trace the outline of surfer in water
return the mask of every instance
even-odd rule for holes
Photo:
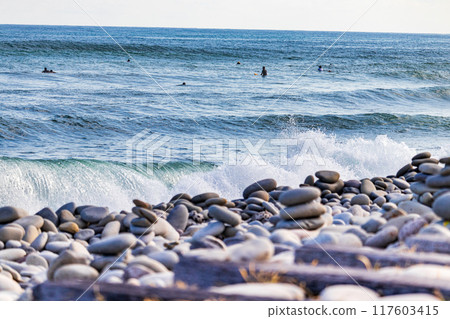
[[[319,72],[322,72],[323,70],[322,66],[319,66],[318,69]]]
[[[56,73],[56,72],[52,70],[48,70],[45,66],[44,69],[42,72],[43,73]]]
[[[264,65],[262,68],[261,76],[264,76],[262,77],[267,76],[267,74],[268,74],[266,69]]]

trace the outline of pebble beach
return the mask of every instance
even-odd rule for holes
[[[39,211],[27,211],[19,207],[7,206],[0,208],[0,300],[37,300],[36,288],[46,283],[86,283],[89,290],[96,285],[108,284],[129,287],[137,290],[143,287],[191,289],[201,289],[211,294],[248,296],[274,300],[415,300],[428,301],[448,299],[448,295],[437,290],[427,292],[419,287],[410,293],[397,293],[378,290],[364,282],[356,284],[324,284],[323,289],[311,289],[308,283],[294,283],[281,279],[242,275],[242,282],[227,283],[226,277],[210,285],[202,284],[202,275],[205,280],[209,273],[197,274],[198,280],[195,284],[182,281],[183,269],[178,267],[187,259],[206,265],[218,262],[225,268],[232,265],[253,265],[281,270],[286,266],[301,273],[305,266],[315,266],[335,248],[373,254],[421,258],[429,261],[390,266],[377,265],[356,256],[349,263],[354,264],[361,260],[363,272],[413,281],[439,281],[443,287],[450,287],[450,268],[447,259],[450,253],[450,157],[435,158],[427,151],[414,156],[409,163],[397,163],[399,170],[387,176],[371,176],[361,179],[342,180],[338,171],[324,170],[313,172],[304,180],[299,180],[297,188],[280,185],[270,177],[257,181],[249,181],[240,198],[225,198],[214,192],[195,194],[180,193],[160,203],[150,203],[144,198],[136,199],[121,211],[112,211],[108,208],[70,202],[56,210],[46,207]],[[317,247],[319,258],[311,261],[302,260],[298,250]],[[342,266],[336,261],[332,266],[337,269]],[[59,300],[67,300],[61,295]]]

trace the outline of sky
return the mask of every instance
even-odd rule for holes
[[[329,31],[344,31],[350,28],[350,31],[380,32],[431,33],[450,33],[450,0],[275,0],[102,0],[0,0],[0,24],[86,25],[120,26],[163,27],[216,28],[243,29],[306,30]]]

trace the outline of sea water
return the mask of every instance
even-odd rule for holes
[[[134,197],[154,203],[167,200],[177,192],[198,193],[211,190],[231,199],[240,197],[243,188],[256,180],[271,177],[284,185],[297,186],[308,175],[319,169],[336,169],[345,179],[392,175],[418,151],[429,150],[437,157],[450,154],[450,35],[413,34],[347,33],[330,48],[341,32],[324,32],[106,27],[107,35],[100,27],[34,26],[0,25],[0,206],[10,205],[22,207],[34,212],[46,205],[54,209],[66,202],[105,205],[113,209],[130,209]],[[144,146],[133,144],[134,137],[141,132],[147,141]],[[150,158],[151,139],[161,144]],[[268,69],[268,77],[259,76],[263,65]],[[55,74],[41,73],[44,67],[54,70]],[[320,64],[325,71],[317,72]]]

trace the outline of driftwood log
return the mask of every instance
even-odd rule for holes
[[[217,300],[233,301],[237,300],[242,301],[255,301],[270,300],[266,298],[238,295],[228,295],[213,293],[206,290],[174,288],[160,288],[136,286],[130,285],[101,283],[96,284],[91,288],[80,298],[83,293],[90,286],[91,282],[47,282],[33,287],[33,299],[39,301],[75,301],[79,298],[80,301],[93,301],[97,300],[114,301],[140,301],[144,300],[173,301],[179,301],[183,300],[190,301]]]
[[[190,286],[195,286],[199,288],[203,288],[248,282],[286,282],[302,285],[310,294],[317,295],[327,286],[341,284],[360,285],[376,291],[382,295],[390,295],[412,293],[425,293],[437,295],[450,301],[450,281],[436,280],[393,275],[380,274],[373,270],[365,270],[358,268],[342,268],[334,266],[290,265],[265,263],[251,264],[209,261],[204,261],[191,257],[183,257],[175,267],[175,280],[183,282]]]
[[[405,242],[407,246],[411,247],[417,251],[428,252],[435,252],[443,254],[450,254],[450,238],[442,236],[430,235],[420,235],[407,238]]]
[[[395,266],[400,267],[406,267],[418,264],[433,264],[446,266],[450,266],[450,255],[431,253],[395,252],[378,249],[368,248],[356,248],[332,246],[325,246],[324,244],[323,248],[316,246],[304,246],[297,249],[295,253],[295,262],[300,263],[326,265],[330,265],[348,267],[362,268]]]

